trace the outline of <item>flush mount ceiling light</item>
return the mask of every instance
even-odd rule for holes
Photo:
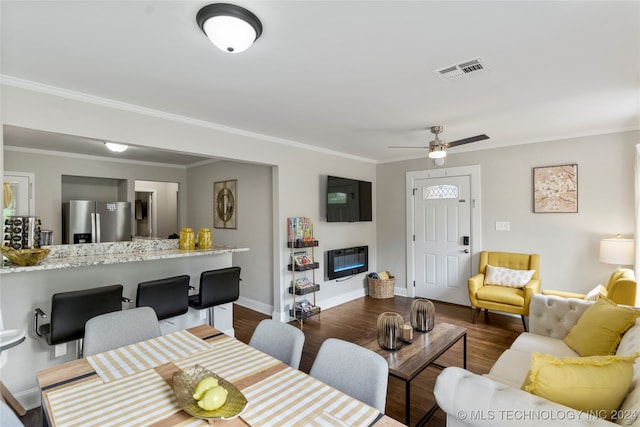
[[[233,53],[238,53],[243,51],[250,47],[260,36],[262,32],[262,25],[259,19],[251,12],[241,7],[235,5],[222,3],[209,4],[198,11],[196,18],[198,25],[214,45],[226,52]]]
[[[128,147],[127,145],[114,143],[110,142],[105,142],[105,145],[110,151],[118,153],[124,152]]]

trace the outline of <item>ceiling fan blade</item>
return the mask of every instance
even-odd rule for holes
[[[446,145],[449,147],[453,147],[465,144],[479,141],[484,140],[489,138],[490,137],[485,134],[480,134],[482,135],[477,135],[475,136],[462,139],[450,142],[449,141]]]
[[[403,148],[420,149],[427,149],[430,147],[422,146],[390,146],[387,148]]]

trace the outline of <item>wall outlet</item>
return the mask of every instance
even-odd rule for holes
[[[65,343],[61,344],[55,345],[54,350],[54,354],[56,358],[59,357],[61,357],[67,354],[67,343]]]
[[[508,221],[496,221],[495,226],[495,230],[498,231],[510,231],[510,222]]]

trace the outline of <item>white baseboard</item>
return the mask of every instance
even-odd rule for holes
[[[317,303],[323,311],[324,310],[340,305],[353,300],[366,296],[365,290],[364,288],[346,293],[341,294],[337,296],[327,299],[318,300]],[[290,319],[288,312],[281,312],[273,311],[272,316],[274,319],[278,319],[283,322],[288,322]]]
[[[394,290],[394,295],[402,296],[407,297],[408,295],[406,286],[401,288],[395,287]]]
[[[258,301],[241,296],[235,303],[239,305],[250,309],[266,315],[272,315],[273,311],[273,305],[266,304]]]
[[[41,397],[40,390],[37,386],[36,388],[32,388],[22,391],[13,394],[16,399],[26,410],[29,410],[37,408],[41,406]]]

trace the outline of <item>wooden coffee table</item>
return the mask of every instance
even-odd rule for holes
[[[459,341],[463,339],[463,368],[466,368],[467,344],[467,328],[440,322],[428,333],[414,331],[412,344],[405,343],[397,350],[393,351],[382,349],[378,344],[376,336],[366,338],[356,341],[356,343],[381,355],[386,359],[389,365],[389,375],[405,381],[406,397],[406,408],[405,412],[406,424],[410,424],[410,407],[411,381],[429,366],[433,366],[441,369],[445,367],[434,362],[437,359]],[[418,423],[420,425],[430,418],[438,408],[437,402]]]

